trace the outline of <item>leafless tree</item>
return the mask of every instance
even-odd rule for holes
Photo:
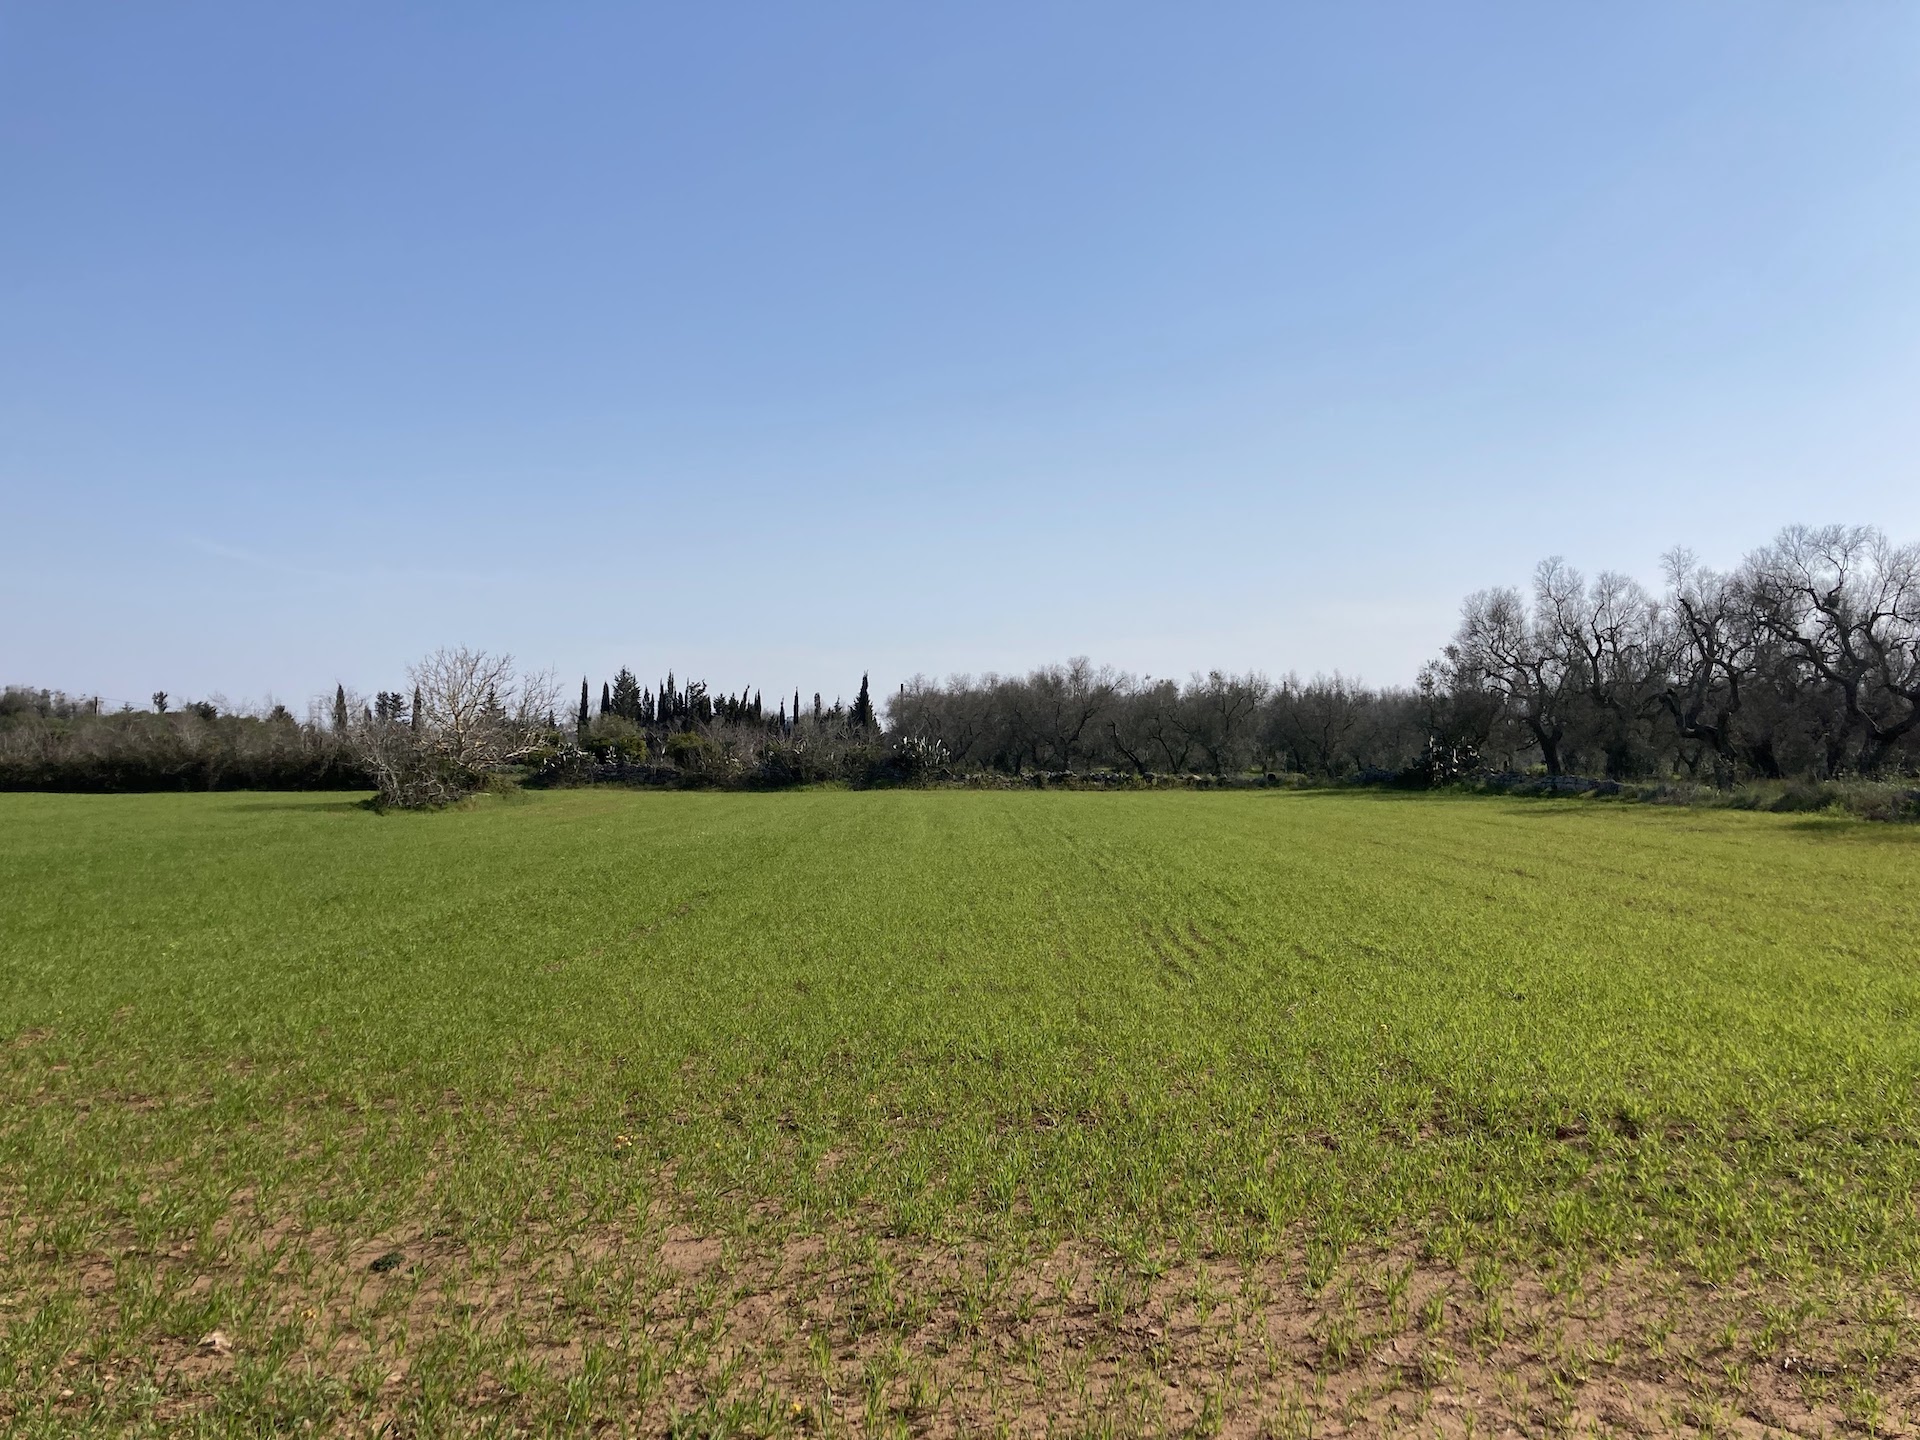
[[[1287,768],[1307,773],[1332,776],[1345,772],[1353,761],[1351,742],[1377,697],[1351,686],[1337,671],[1332,677],[1318,676],[1305,683],[1290,673],[1276,689],[1267,710],[1266,739],[1269,751],[1283,758]]]
[[[437,650],[410,669],[409,676],[418,693],[428,745],[452,763],[466,769],[481,770],[518,760],[542,742],[548,721],[558,705],[558,687],[550,673],[518,675],[511,655],[461,648]]]
[[[1165,771],[1176,774],[1187,771],[1196,748],[1190,730],[1181,723],[1181,690],[1173,680],[1145,682],[1135,698],[1137,731],[1160,760]]]
[[[1588,586],[1578,571],[1556,557],[1543,563],[1536,574],[1534,629],[1542,649],[1549,651],[1571,694],[1583,703],[1573,708],[1576,740],[1583,749],[1599,751],[1609,775],[1619,777],[1637,769],[1650,745],[1649,725],[1659,705],[1662,657],[1657,646],[1659,604],[1638,582],[1616,572],[1603,572]]]
[[[1738,756],[1735,723],[1742,710],[1745,686],[1754,672],[1759,638],[1738,577],[1717,572],[1701,565],[1691,551],[1676,548],[1662,559],[1668,583],[1666,602],[1660,610],[1658,645],[1664,682],[1657,694],[1681,740],[1706,746],[1715,758],[1718,772],[1729,774]]]
[[[1798,660],[1836,692],[1850,726],[1862,733],[1854,763],[1869,772],[1882,768],[1898,743],[1920,726],[1920,543],[1896,548],[1880,530],[1860,526],[1794,527],[1783,531],[1773,545],[1750,557],[1747,573],[1749,601],[1760,624]]]
[[[969,675],[953,675],[942,685],[917,674],[885,703],[889,732],[940,744],[954,765],[964,768],[985,762],[982,750],[991,729],[992,694],[998,678],[990,675],[978,683]]]
[[[1476,592],[1464,602],[1461,623],[1447,654],[1450,661],[1496,693],[1524,725],[1539,749],[1549,774],[1563,772],[1562,747],[1567,727],[1571,679],[1566,659],[1528,610],[1518,591],[1507,587]],[[1537,594],[1562,583],[1555,561],[1547,561],[1536,572]]]
[[[482,786],[488,772],[526,757],[548,740],[550,722],[558,704],[558,688],[550,674],[519,675],[511,656],[462,647],[436,650],[409,670],[416,698],[411,723],[401,723],[396,714],[363,724],[355,733],[356,744],[385,802],[399,806],[444,804]]]
[[[1195,673],[1173,715],[1173,725],[1203,751],[1215,776],[1244,767],[1251,752],[1258,712],[1270,688],[1268,680],[1255,673],[1238,676],[1214,669],[1203,676]]]
[[[1095,669],[1086,657],[1076,657],[1063,666],[1045,666],[1033,672],[1025,683],[1022,709],[1037,750],[1061,770],[1072,770],[1076,750],[1086,735],[1099,733],[1096,721],[1113,707],[1118,686],[1111,668]]]

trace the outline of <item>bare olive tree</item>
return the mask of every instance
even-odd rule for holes
[[[1216,670],[1193,675],[1172,715],[1173,724],[1204,753],[1211,772],[1218,777],[1238,770],[1247,764],[1255,737],[1259,712],[1271,688],[1265,677],[1254,671],[1242,676]]]
[[[1517,590],[1496,588],[1471,594],[1463,604],[1461,623],[1445,656],[1457,669],[1499,696],[1526,728],[1541,753],[1549,774],[1563,773],[1562,746],[1567,730],[1570,694],[1576,690],[1572,674],[1548,627],[1529,611]],[[1536,575],[1536,591],[1542,598],[1539,608],[1545,610],[1551,588],[1560,582],[1559,561],[1543,562]]]
[[[1617,778],[1634,772],[1650,749],[1649,726],[1656,712],[1665,659],[1659,644],[1659,604],[1638,582],[1616,572],[1602,572],[1589,586],[1578,571],[1557,557],[1544,562],[1537,571],[1534,628],[1567,680],[1576,749],[1603,757],[1608,776]]]
[[[1128,676],[1104,722],[1105,742],[1113,757],[1141,776],[1159,769],[1178,771],[1192,748],[1191,743],[1172,729],[1170,717],[1178,702],[1178,686],[1172,681],[1154,682],[1150,677],[1136,682]]]
[[[1868,773],[1883,768],[1906,735],[1920,727],[1920,545],[1894,546],[1882,532],[1869,527],[1792,527],[1782,532],[1773,545],[1749,558],[1746,574],[1749,601],[1760,624],[1839,699],[1848,727],[1862,733],[1853,763]]]
[[[1353,763],[1352,740],[1367,718],[1367,710],[1379,707],[1379,697],[1348,681],[1337,670],[1330,678],[1320,674],[1304,684],[1297,675],[1289,673],[1275,689],[1266,708],[1262,743],[1268,755],[1281,757],[1287,769],[1327,776],[1340,775]]]
[[[1084,756],[1093,746],[1082,744],[1084,736],[1099,734],[1098,721],[1112,709],[1122,683],[1108,666],[1096,670],[1086,657],[1075,657],[1064,666],[1050,665],[1034,670],[1025,681],[1023,713],[1038,750],[1043,746],[1046,760],[1058,769],[1071,771],[1076,754]]]
[[[1760,637],[1738,576],[1717,572],[1701,564],[1691,551],[1678,547],[1663,558],[1668,581],[1667,598],[1660,611],[1658,644],[1666,681],[1657,694],[1681,742],[1703,748],[1713,757],[1714,772],[1724,778],[1730,775],[1739,753],[1738,725],[1746,687],[1756,671]],[[1692,770],[1698,762],[1685,759],[1694,752],[1683,750],[1679,754]]]
[[[986,764],[993,750],[995,692],[999,678],[990,674],[978,680],[963,674],[951,676],[943,685],[918,674],[885,702],[889,730],[898,736],[939,744],[955,766],[976,769]]]

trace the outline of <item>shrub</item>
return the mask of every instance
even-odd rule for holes
[[[890,762],[903,779],[910,781],[924,781],[944,771],[948,764],[949,757],[946,747],[941,741],[920,736],[908,736],[896,746]]]
[[[706,778],[723,778],[729,770],[728,753],[725,747],[712,737],[695,731],[684,731],[669,736],[664,744],[667,758],[677,767],[690,775]]]
[[[750,783],[764,788],[783,788],[803,784],[823,777],[815,774],[812,755],[804,745],[782,739],[768,742],[758,748],[749,775]]]
[[[585,748],[603,762],[621,766],[644,764],[649,752],[646,734],[640,726],[627,718],[613,714],[596,717],[590,726]]]

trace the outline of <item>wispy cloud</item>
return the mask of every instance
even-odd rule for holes
[[[199,535],[187,534],[180,537],[186,545],[204,554],[276,575],[351,585],[379,584],[388,585],[413,581],[430,581],[441,583],[479,584],[504,578],[508,571],[483,572],[395,565],[376,566],[353,570],[317,566],[220,542]]]

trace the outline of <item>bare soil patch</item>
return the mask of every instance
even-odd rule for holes
[[[1914,1297],[1879,1288],[1795,1294],[1774,1286],[1709,1286],[1639,1263],[1512,1275],[1485,1259],[1464,1270],[1421,1257],[1416,1245],[1346,1258],[1315,1286],[1304,1251],[1250,1262],[1219,1257],[1134,1259],[1071,1243],[1015,1254],[881,1238],[846,1230],[720,1236],[651,1219],[568,1237],[539,1232],[481,1251],[428,1231],[348,1239],[275,1225],[227,1246],[214,1264],[187,1246],[165,1255],[90,1254],[39,1268],[86,1313],[85,1329],[128,1342],[80,1349],[30,1390],[0,1400],[0,1416],[114,1414],[139,1386],[151,1392],[148,1415],[175,1424],[219,1410],[232,1389],[301,1374],[305,1389],[330,1396],[320,1428],[345,1433],[425,1433],[497,1423],[538,1425],[559,1397],[596,1424],[754,1433],[1042,1434],[1053,1430],[1246,1436],[1373,1434],[1914,1434],[1920,1414],[1920,1354]],[[127,1331],[136,1295],[160,1291],[188,1302],[239,1290],[259,1301],[222,1330],[223,1346],[163,1323],[141,1339]]]

